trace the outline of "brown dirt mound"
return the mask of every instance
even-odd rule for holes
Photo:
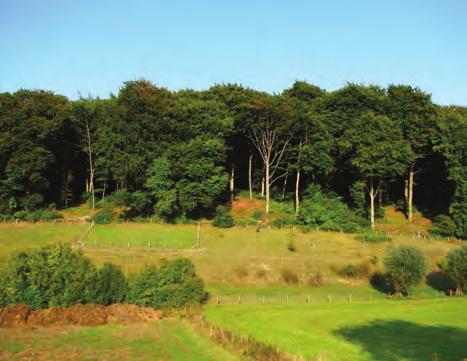
[[[125,324],[139,322],[151,322],[156,321],[162,318],[162,313],[151,308],[142,308],[135,305],[123,304],[117,304],[105,307],[106,306],[90,304],[91,305],[76,305],[66,308],[57,308],[53,307],[48,309],[32,310],[27,305],[19,305],[11,306],[0,309],[0,327],[21,327],[40,326],[44,327],[51,326],[65,326],[69,325],[88,326],[96,326],[108,323],[121,323]]]
[[[9,306],[11,307],[0,308],[0,327],[18,327],[25,326],[27,322],[28,318],[32,311],[28,306],[24,305]]]

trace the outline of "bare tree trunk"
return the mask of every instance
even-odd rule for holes
[[[296,216],[298,215],[299,211],[300,202],[299,197],[299,193],[300,175],[300,170],[301,169],[297,168],[296,176],[295,195],[295,212]]]
[[[266,202],[265,213],[268,214],[269,214],[270,199],[270,175],[269,162],[268,160],[265,164],[265,194]]]
[[[288,171],[287,169],[283,185],[281,197],[281,203],[283,203],[285,196],[285,192],[287,183],[288,175]]]
[[[232,163],[231,169],[230,182],[230,186],[231,202],[235,201],[234,200],[234,171],[235,173],[234,167],[234,163]]]
[[[69,208],[68,207],[68,200],[69,182],[69,169],[66,174],[65,190],[64,194],[65,202],[65,209]]]
[[[254,155],[250,154],[249,159],[249,165],[248,174],[249,180],[248,178],[249,184],[249,195],[251,201],[253,197],[252,186],[252,162],[253,156]]]
[[[373,177],[370,177],[370,188],[369,192],[370,200],[370,211],[371,227],[374,231],[375,225],[375,213],[374,202],[376,195],[374,191],[373,181]]]
[[[102,194],[102,201],[105,197],[106,186],[106,182],[104,179]]]
[[[85,119],[85,124],[86,128],[88,151],[89,169],[90,173],[89,186],[89,191],[91,192],[92,196],[92,209],[96,208],[95,207],[95,200],[94,179],[94,171],[92,154],[91,141],[90,130],[90,126],[87,119]]]
[[[263,175],[261,182],[261,197],[264,197],[265,187],[265,180]]]
[[[409,171],[408,188],[408,221],[411,223],[413,219],[413,192],[414,174],[413,167],[411,167]]]

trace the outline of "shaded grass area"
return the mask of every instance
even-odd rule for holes
[[[333,360],[382,361],[410,360],[414,361],[431,360],[435,357],[441,361],[457,361],[467,357],[467,298],[452,298],[451,299],[362,302],[347,304],[323,304],[307,306],[301,305],[265,305],[207,306],[204,314],[208,321],[244,336],[251,336],[263,342],[274,345],[286,352],[309,359]]]
[[[173,320],[163,320],[156,323],[125,325],[108,325],[97,327],[84,327],[52,328],[32,330],[6,329],[0,329],[0,359],[9,360],[37,359],[48,360],[107,360],[111,359],[126,360],[170,360],[185,361],[194,360],[209,361],[222,360],[233,361],[239,359],[207,338],[199,334],[189,325],[183,321]]]

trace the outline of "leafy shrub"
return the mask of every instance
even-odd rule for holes
[[[370,264],[371,264],[371,261],[364,261],[357,265],[351,264],[346,265],[340,269],[338,270],[338,274],[350,278],[365,278],[370,276],[372,272]]]
[[[256,221],[260,220],[263,216],[263,215],[262,211],[261,211],[257,209],[255,210],[254,210],[251,216],[255,221]]]
[[[180,259],[169,262],[165,260],[160,268],[153,266],[144,268],[142,272],[137,276],[131,288],[129,296],[130,301],[140,306],[144,306],[158,308],[173,308],[202,303],[207,299],[207,294],[204,288],[204,283],[196,274],[193,264],[187,259]]]
[[[213,220],[213,224],[215,227],[224,228],[228,228],[233,227],[234,223],[234,221],[232,217],[225,206],[219,205],[218,207],[217,205],[215,212],[215,216]]]
[[[296,223],[295,222],[294,219],[288,218],[279,218],[275,220],[274,219],[273,226],[274,226],[278,228],[282,228],[286,227],[291,226]]]
[[[392,241],[392,238],[388,235],[384,233],[373,232],[370,232],[359,235],[356,236],[355,239],[360,240],[364,242],[371,243],[375,243],[388,242]]]
[[[294,240],[290,240],[287,245],[287,249],[291,252],[296,252],[297,250],[297,248],[295,244]]]
[[[31,223],[35,223],[39,221],[43,221],[45,222],[53,220],[62,218],[62,217],[58,212],[53,209],[40,209],[33,211],[29,212],[25,211],[16,212],[17,218]]]
[[[344,204],[340,198],[333,194],[324,195],[319,185],[314,184],[309,187],[305,193],[305,197],[301,204],[299,213],[297,219],[297,223],[307,227],[318,227],[322,229],[328,230],[350,232],[354,232],[357,230],[359,221],[357,216]]]
[[[281,272],[281,276],[284,282],[288,284],[298,284],[299,280],[297,273],[295,271],[288,269],[283,269]]]
[[[107,224],[111,223],[112,219],[112,209],[108,207],[105,207],[96,212],[92,218],[95,223],[98,224]]]
[[[247,268],[243,265],[237,265],[233,270],[236,276],[241,279],[245,278],[249,273]]]
[[[120,268],[110,263],[105,263],[97,272],[97,278],[94,290],[95,296],[95,302],[99,304],[106,305],[123,302],[126,298],[128,290],[128,284]]]
[[[431,231],[431,233],[432,233],[439,236],[453,236],[456,234],[457,226],[455,222],[449,216],[445,215],[440,215],[436,217],[435,218],[433,222],[433,227]]]
[[[383,262],[386,270],[386,274],[395,292],[407,295],[411,287],[419,283],[425,274],[426,270],[426,261],[421,251],[413,246],[400,246],[389,251]]]
[[[356,265],[352,265],[350,264],[343,267],[343,268],[339,270],[339,274],[343,275],[350,278],[353,278],[358,276],[358,270]]]
[[[467,244],[463,244],[462,246],[451,251],[447,254],[443,267],[443,269],[450,278],[454,283],[457,289],[467,292]]]
[[[13,255],[9,261],[6,271],[1,278],[1,283],[7,304],[14,304],[23,303],[33,308],[45,308],[53,306],[66,307],[78,303],[91,303],[95,301],[94,285],[96,281],[96,270],[89,260],[80,252],[73,251],[68,247],[59,245],[51,247],[44,247],[29,253],[23,252]]]

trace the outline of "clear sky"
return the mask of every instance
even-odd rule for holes
[[[306,80],[328,90],[339,88],[348,81],[384,85],[398,83],[415,85],[432,94],[435,101],[441,104],[467,104],[467,0],[281,0],[231,0],[227,1],[185,0],[146,1],[140,0],[0,0],[0,91],[14,91],[20,88],[49,89],[76,99],[78,93],[106,97],[111,92],[116,93],[123,81],[144,78],[171,89],[189,88],[204,89],[215,83],[234,82],[269,92],[278,92],[288,87],[296,80]]]

